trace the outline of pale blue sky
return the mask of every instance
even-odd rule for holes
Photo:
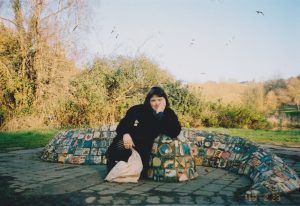
[[[300,74],[300,0],[162,0],[92,0],[91,22],[90,31],[82,39],[87,48],[87,59],[91,59],[96,55],[127,55],[132,56],[145,54],[159,64],[162,68],[166,69],[178,79],[186,81],[227,80],[245,81],[250,80],[264,80],[272,78],[296,76]],[[264,15],[255,13],[258,10],[262,11]]]
[[[78,59],[82,62],[91,62],[95,56],[112,56],[116,55],[137,56],[142,54],[147,56],[172,74],[178,79],[186,81],[233,80],[239,81],[258,80],[256,81],[278,78],[285,78],[300,75],[300,0],[87,0],[90,10],[88,14],[89,19],[88,23],[89,27],[88,32],[80,32],[77,41],[80,45],[85,45],[86,49]],[[9,10],[2,6],[1,14],[5,16]],[[264,15],[256,13],[257,10],[262,11]]]

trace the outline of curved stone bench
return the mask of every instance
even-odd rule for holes
[[[110,145],[113,139],[116,135],[116,125],[106,125],[108,126],[103,126],[97,129],[90,128],[84,129],[73,129],[65,131],[59,132],[45,147],[41,157],[45,161],[65,163],[76,164],[106,164],[106,158],[105,154],[109,145]]]
[[[223,168],[238,174],[248,176],[253,182],[253,184],[248,192],[255,195],[262,194],[286,193],[300,188],[300,181],[294,170],[293,170],[277,156],[268,150],[263,148],[259,145],[251,141],[246,140],[242,138],[218,133],[210,133],[198,130],[190,129],[184,129],[178,138],[186,138],[198,146],[198,152],[194,157],[196,166],[200,165],[219,168]]]
[[[226,169],[237,174],[248,176],[253,182],[251,189],[247,192],[254,194],[286,193],[300,188],[300,180],[294,171],[278,157],[266,149],[255,143],[241,138],[218,133],[210,133],[199,130],[183,128],[177,140],[183,142],[188,142],[195,166],[206,166]],[[109,145],[116,134],[116,124],[95,129],[74,129],[58,133],[45,147],[41,157],[44,160],[54,162],[77,164],[106,164],[106,160],[105,153]],[[175,181],[175,178],[168,178],[164,181]],[[152,175],[152,179],[156,180]],[[191,175],[188,179],[192,179]]]

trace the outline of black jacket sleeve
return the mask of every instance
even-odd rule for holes
[[[156,115],[160,126],[161,128],[162,133],[172,138],[176,138],[179,134],[181,130],[181,126],[177,116],[173,110],[169,108],[164,112],[161,112]]]
[[[135,118],[135,113],[137,108],[134,106],[127,111],[125,117],[121,119],[116,129],[118,136],[123,137],[123,135],[127,133],[131,133]]]

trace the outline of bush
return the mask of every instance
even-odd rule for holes
[[[249,128],[254,129],[265,128],[267,125],[267,121],[263,114],[258,112],[254,108],[250,108],[245,106],[221,105],[219,106],[220,110],[219,114],[220,124],[221,127],[242,128]]]
[[[254,109],[249,107],[229,104],[227,105],[219,103],[213,103],[211,102],[206,104],[206,110],[202,113],[202,117],[201,119],[203,126],[209,127],[213,127],[236,128],[253,128],[251,129],[265,128],[268,126],[267,121],[263,114],[258,112]]]
[[[86,125],[95,126],[118,122],[125,114],[128,108],[136,104],[142,103],[149,88],[155,85],[163,86],[173,81],[174,81],[170,75],[164,71],[159,69],[158,66],[151,62],[146,57],[132,58],[128,58],[118,57],[113,59],[101,58],[96,59],[93,65],[78,75],[71,83],[70,95],[62,104],[64,105],[56,111],[56,119],[61,126],[75,125],[82,126]]]
[[[4,107],[2,106],[0,106],[0,129],[2,125],[3,125],[7,115],[7,112],[6,112]]]
[[[184,85],[179,81],[176,82],[167,84],[165,87],[165,89],[169,99],[171,107],[173,108],[178,115],[182,126],[187,127],[199,127],[201,124],[201,113],[203,109],[203,102],[193,94],[190,92],[187,85]]]

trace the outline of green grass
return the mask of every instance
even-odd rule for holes
[[[223,128],[201,128],[202,130],[209,131],[214,131],[224,133],[229,135],[242,137],[255,142],[262,143],[266,143],[278,145],[289,146],[300,146],[300,131],[298,130],[277,131],[267,130],[255,130],[251,129]]]
[[[59,130],[57,129],[38,129],[34,130],[26,131],[6,132],[0,132],[0,152],[3,152],[8,151],[8,148],[21,147],[24,149],[29,149],[33,148],[44,147],[54,136]]]
[[[276,131],[262,130],[242,129],[238,129],[232,128],[228,129],[222,128],[201,128],[202,130],[209,131],[214,131],[228,134],[234,136],[238,136],[260,143],[267,143],[279,145],[290,146],[300,146],[300,131]],[[19,146],[23,149],[29,149],[33,148],[44,147],[54,136],[60,130],[56,129],[38,129],[36,130],[25,131],[9,132],[0,132],[0,152],[5,152],[13,149],[7,149],[12,148],[18,149]]]

